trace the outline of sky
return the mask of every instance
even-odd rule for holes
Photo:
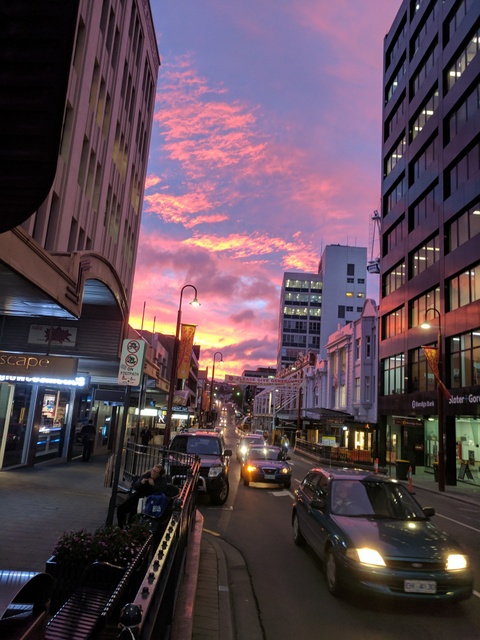
[[[215,360],[215,379],[260,367],[276,366],[280,295],[284,271],[317,272],[319,259],[326,245],[337,244],[367,247],[368,260],[379,255],[378,242],[373,243],[372,212],[380,208],[383,41],[401,4],[396,0],[150,0],[161,63],[159,71],[130,319],[133,327],[174,335],[179,307],[183,323],[196,324],[195,343],[200,345],[200,368],[210,371]],[[367,294],[378,302],[379,275],[367,275]],[[195,291],[196,286],[200,307],[189,306]]]

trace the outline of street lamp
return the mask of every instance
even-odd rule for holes
[[[218,353],[220,356],[219,362],[223,362],[223,357],[222,352],[218,351],[214,353],[213,360],[212,374],[210,390],[209,408],[209,412],[211,416],[213,403],[214,383],[215,363],[215,359]]]
[[[444,413],[444,403],[442,386],[443,382],[442,338],[441,323],[441,313],[434,307],[426,309],[424,322],[420,325],[422,329],[430,329],[431,327],[427,320],[428,314],[431,310],[434,314],[438,314],[438,325],[437,348],[438,360],[437,364],[438,368],[437,391],[438,420],[438,488],[440,492],[445,492],[445,436]]]
[[[193,288],[195,293],[194,298],[190,303],[191,305],[197,307],[201,305],[197,298],[197,290],[195,286],[190,284],[185,284],[180,291],[180,297],[177,315],[176,331],[173,349],[171,372],[170,373],[169,390],[167,404],[166,422],[164,434],[164,446],[166,447],[170,444],[171,425],[173,405],[174,393],[177,382],[177,372],[179,345],[179,337],[181,322],[181,315],[182,299],[184,290],[189,287]]]

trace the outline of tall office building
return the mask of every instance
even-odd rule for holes
[[[392,462],[397,458],[409,459],[413,464],[436,468],[443,441],[446,452],[446,484],[455,484],[459,459],[478,463],[480,395],[480,3],[475,0],[404,0],[384,42],[383,161],[381,231],[381,314],[379,419],[383,440],[381,455]],[[441,345],[439,372],[448,390],[443,395],[438,393],[435,373],[427,363],[423,346],[438,346],[438,337]],[[431,325],[431,330],[421,329],[426,318]]]
[[[319,264],[318,273],[284,272],[280,303],[277,366],[278,371],[293,365],[300,354],[314,353],[322,358],[326,358],[326,346],[329,335],[341,327],[359,317],[362,311],[366,293],[366,270],[367,252],[366,248],[337,245],[327,245],[323,252]]]
[[[85,403],[96,422],[98,451],[112,450],[123,399],[100,387],[117,384],[120,348],[127,331],[157,80],[160,62],[149,3],[141,0],[80,0],[56,173],[49,194],[36,212],[21,225],[0,235],[0,426],[0,466],[31,464],[52,455],[67,455],[73,418]]]

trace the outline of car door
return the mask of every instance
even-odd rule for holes
[[[329,484],[328,477],[322,473],[318,473],[313,489],[313,494],[309,509],[307,513],[308,517],[309,543],[312,549],[322,560],[324,556],[325,543],[328,536],[327,513],[326,515]]]
[[[301,531],[308,544],[313,547],[314,531],[314,518],[312,514],[312,508],[311,503],[318,496],[317,491],[317,486],[321,478],[320,474],[315,471],[310,471],[301,484],[298,490],[297,509],[297,513]]]

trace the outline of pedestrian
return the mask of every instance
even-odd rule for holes
[[[152,433],[149,427],[144,427],[141,432],[141,437],[142,445],[147,447],[152,437]]]
[[[165,474],[165,470],[161,464],[156,464],[152,469],[144,474],[132,484],[133,491],[129,497],[121,504],[117,508],[117,514],[118,524],[120,528],[124,527],[126,523],[131,524],[133,518],[137,512],[139,499],[153,494],[167,493],[168,482]]]
[[[85,461],[90,462],[94,447],[96,431],[95,427],[92,420],[89,420],[88,423],[83,426],[80,433],[82,439],[83,449],[82,460]]]

